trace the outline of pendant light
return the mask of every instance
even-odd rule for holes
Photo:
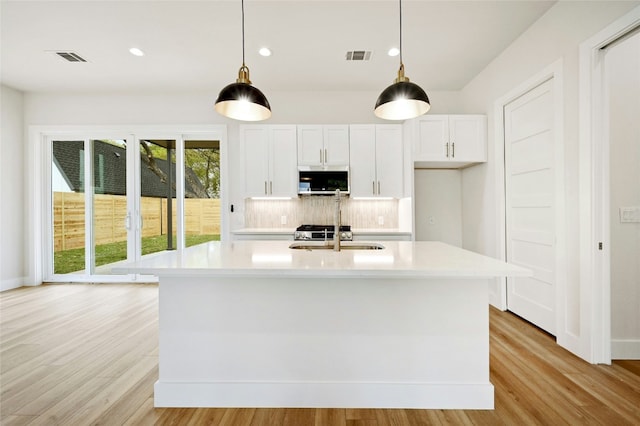
[[[222,115],[234,119],[244,121],[259,121],[267,119],[271,116],[271,109],[268,101],[265,95],[257,88],[251,85],[249,77],[249,69],[245,64],[244,18],[244,0],[242,0],[242,65],[239,70],[238,78],[235,83],[230,84],[223,88],[218,96],[215,105],[215,110]]]
[[[417,85],[409,81],[409,78],[405,76],[402,58],[402,1],[399,0],[400,30],[400,47],[399,51],[400,65],[398,75],[393,84],[386,88],[380,95],[377,100],[374,111],[375,115],[383,119],[392,120],[404,120],[416,117],[425,114],[430,108],[430,102],[428,97],[424,90]]]

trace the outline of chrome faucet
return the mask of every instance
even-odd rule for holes
[[[334,236],[333,234],[334,251],[340,251],[340,232],[341,218],[340,205],[341,201],[340,196],[340,190],[336,188],[335,195],[335,199],[334,222]]]

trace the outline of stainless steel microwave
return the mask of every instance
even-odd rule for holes
[[[350,189],[349,170],[348,166],[338,166],[328,167],[300,166],[298,169],[298,195],[334,195],[337,188],[343,194],[349,194]]]

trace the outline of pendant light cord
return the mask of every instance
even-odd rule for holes
[[[245,27],[244,6],[244,0],[241,1],[242,15],[242,60],[243,68],[245,65]]]
[[[402,0],[399,0],[399,38],[400,50],[399,54],[400,60],[400,64],[402,67],[403,62],[402,55]]]

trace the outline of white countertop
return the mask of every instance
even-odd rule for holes
[[[233,234],[237,234],[241,235],[248,234],[284,234],[293,236],[296,228],[241,228],[230,232]],[[411,231],[402,231],[396,228],[352,228],[352,232],[355,234],[368,234],[391,235],[411,235]]]
[[[241,235],[246,234],[278,234],[291,235],[293,239],[294,231],[295,233],[295,228],[243,228],[231,231],[232,234],[239,234]]]
[[[331,250],[296,250],[288,248],[292,241],[241,241],[225,242],[213,241],[187,248],[183,251],[162,252],[147,256],[139,262],[131,262],[112,268],[114,273],[134,273],[164,276],[211,276],[314,277],[360,277],[383,278],[387,277],[422,278],[453,277],[481,278],[511,276],[530,276],[532,271],[440,242],[421,242],[387,241],[382,243],[385,248],[381,250],[345,250],[338,252]],[[359,244],[363,242],[342,242],[343,245]]]

